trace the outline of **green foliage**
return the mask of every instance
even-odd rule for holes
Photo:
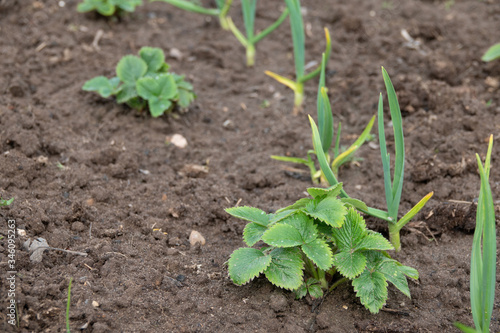
[[[158,48],[144,47],[139,52],[139,56],[131,55],[124,56],[119,62],[116,67],[116,72],[117,76],[110,79],[103,76],[96,77],[86,82],[82,89],[86,91],[95,91],[105,98],[116,95],[117,103],[125,103],[131,107],[140,110],[148,106],[152,116],[157,117],[169,112],[177,105],[182,108],[187,108],[196,96],[193,91],[192,85],[184,80],[184,76],[168,72],[169,66],[164,60],[165,56],[162,50]]]
[[[253,66],[255,62],[255,44],[271,33],[273,31],[285,20],[288,15],[288,9],[285,9],[279,18],[271,25],[258,34],[255,34],[254,27],[257,0],[241,0],[242,6],[242,10],[245,28],[246,37],[235,25],[230,17],[227,17],[228,26],[238,40],[246,49],[247,66]]]
[[[66,311],[66,329],[67,333],[70,333],[70,325],[69,314],[71,302],[70,300],[71,298],[71,290],[72,282],[73,278],[70,278],[68,289],[68,293]]]
[[[476,226],[474,234],[471,258],[470,297],[471,303],[471,307],[475,328],[471,328],[459,323],[455,323],[455,326],[464,332],[488,333],[494,304],[496,281],[496,223],[495,212],[489,179],[492,149],[493,143],[493,135],[490,139],[484,166],[478,154],[476,154],[481,181],[479,197],[476,216]]]
[[[345,280],[351,280],[354,288],[362,304],[373,313],[377,313],[387,300],[387,282],[390,282],[410,298],[406,277],[418,278],[417,270],[404,266],[392,259],[385,251],[394,248],[381,234],[367,229],[363,219],[353,206],[337,197],[342,193],[342,183],[326,188],[309,188],[308,192],[312,197],[302,198],[290,206],[280,209],[274,214],[267,214],[262,210],[251,207],[237,207],[226,209],[229,214],[248,221],[243,234],[244,241],[249,247],[235,250],[228,261],[229,276],[236,285],[243,285],[262,274],[275,286],[295,291],[297,299],[303,297],[308,293],[314,298],[322,297],[324,291],[331,282],[333,287]],[[258,249],[250,247],[260,242],[266,244]],[[333,279],[328,281],[327,276]]]
[[[294,91],[295,96],[294,109],[294,113],[298,113],[298,111],[302,109],[302,105],[304,100],[304,83],[320,74],[321,70],[321,66],[318,66],[315,70],[305,75],[305,35],[300,3],[300,0],[285,0],[286,5],[289,12],[290,22],[293,44],[295,67],[295,81],[272,72],[266,71],[265,73]],[[331,50],[331,39],[328,29],[325,28],[326,46],[325,55],[327,63]]]
[[[9,206],[14,200],[14,198],[8,199],[10,200],[1,199],[0,197],[0,207],[5,206]]]
[[[482,57],[481,60],[487,62],[500,58],[500,43],[499,43],[490,47]]]
[[[116,13],[120,14],[124,12],[134,12],[136,6],[142,5],[142,0],[83,0],[83,2],[79,3],[77,7],[77,11],[82,13],[91,11],[96,10],[100,14],[104,16],[111,16]]]
[[[197,3],[192,2],[194,1],[182,0],[150,0],[151,2],[156,1],[161,1],[177,7],[184,10],[200,14],[214,16],[218,16],[220,21],[221,27],[226,30],[229,29],[227,20],[228,19],[227,15],[231,6],[233,0],[215,0],[216,8],[206,8]]]
[[[337,133],[335,137],[335,144],[333,149],[330,149],[334,139],[333,115],[325,84],[325,74],[327,58],[323,53],[320,69],[320,75],[317,99],[317,108],[319,136],[321,141],[322,148],[327,160],[336,176],[340,166],[353,159],[354,153],[361,147],[363,143],[371,138],[370,132],[373,126],[375,120],[375,116],[371,119],[364,130],[354,143],[348,148],[342,151],[340,147],[340,135],[341,125],[339,122]],[[316,153],[312,150],[307,153],[307,159],[293,157],[277,156],[271,156],[271,158],[282,161],[303,164],[309,168],[312,180],[314,184],[325,183],[327,182],[322,170],[317,170],[312,155]]]

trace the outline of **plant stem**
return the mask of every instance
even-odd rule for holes
[[[73,278],[70,278],[68,290],[67,306],[66,311],[66,327],[67,333],[70,333],[70,325],[69,316],[70,306],[71,290],[72,282]]]
[[[335,282],[330,286],[329,291],[330,292],[332,291],[341,284],[347,282],[348,280],[348,279],[344,277],[340,279]]]
[[[304,100],[304,84],[301,82],[296,82],[296,85],[294,91],[294,114],[298,114],[302,109],[302,105]]]
[[[398,252],[401,250],[400,237],[400,230],[399,226],[395,223],[388,222],[389,230],[389,239],[391,243],[394,247],[396,252]]]
[[[254,66],[255,62],[255,47],[252,43],[248,43],[246,50],[247,66],[250,67]]]
[[[318,276],[321,286],[322,289],[328,289],[328,282],[326,280],[325,275],[325,271],[319,268],[318,267],[317,274],[318,272]]]

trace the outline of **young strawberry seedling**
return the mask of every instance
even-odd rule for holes
[[[245,26],[246,38],[243,34],[235,25],[230,17],[227,17],[227,22],[230,29],[238,40],[246,49],[247,66],[253,66],[255,62],[255,44],[271,33],[273,31],[285,20],[288,15],[288,9],[285,9],[279,18],[274,23],[264,30],[256,35],[254,31],[254,26],[257,0],[241,0],[244,23]]]
[[[184,10],[192,12],[206,15],[215,16],[219,17],[220,24],[223,29],[228,30],[229,28],[227,20],[227,15],[231,6],[233,0],[216,0],[216,8],[206,8],[191,1],[185,0],[150,0],[151,2],[156,1],[160,1],[165,2],[172,5]]]
[[[319,188],[308,188],[311,198],[302,198],[292,205],[279,210],[274,214],[267,214],[262,210],[251,207],[237,207],[225,209],[230,215],[249,221],[243,232],[243,238],[248,247],[235,250],[228,261],[229,276],[236,285],[243,285],[262,274],[273,284],[279,287],[295,291],[298,299],[309,293],[313,298],[321,297],[324,291],[333,289],[343,282],[352,281],[352,285],[362,304],[372,313],[377,313],[385,303],[388,297],[387,280],[410,298],[410,293],[406,277],[418,279],[418,273],[415,269],[402,265],[384,252],[395,248],[380,234],[367,229],[365,222],[349,200],[338,198],[342,191],[342,184],[340,183],[327,189]],[[259,248],[251,248],[261,241],[265,244]]]
[[[125,56],[121,59],[116,67],[116,72],[117,76],[110,79],[101,75],[86,82],[82,89],[86,91],[95,91],[105,98],[115,95],[118,103],[125,103],[131,107],[140,110],[144,109],[148,105],[152,117],[158,117],[162,115],[166,112],[171,112],[173,108],[177,105],[182,108],[187,108],[196,96],[193,91],[192,85],[184,80],[184,76],[168,72],[169,66],[164,60],[165,56],[162,50],[158,48],[144,47],[139,52],[139,57],[132,55]]]
[[[89,12],[95,10],[100,14],[104,16],[111,16],[115,14],[115,13],[119,15],[125,12],[129,13],[134,12],[136,6],[142,5],[142,0],[83,0],[83,2],[79,3],[77,7],[77,11],[82,13]]]
[[[382,158],[384,177],[384,183],[387,207],[387,211],[377,209],[369,207],[364,208],[357,205],[358,209],[370,215],[387,221],[389,226],[389,234],[390,240],[397,252],[401,249],[400,238],[400,231],[423,207],[432,196],[433,192],[429,193],[423,198],[406,214],[402,218],[398,220],[398,215],[403,183],[405,154],[402,121],[399,105],[394,88],[388,75],[384,68],[382,69],[383,76],[388,96],[390,113],[394,131],[395,153],[394,177],[391,181],[390,158],[386,147],[383,113],[383,104],[382,93],[379,97],[378,112],[378,119],[379,139]],[[313,119],[310,117],[311,124],[313,135],[313,141],[314,151],[318,159],[323,174],[330,185],[336,185],[338,181],[329,164],[323,148],[318,129]],[[345,191],[341,191],[341,197],[350,198]]]
[[[305,74],[305,38],[304,27],[299,0],[285,0],[288,9],[290,14],[290,23],[293,43],[295,67],[296,81],[290,79],[269,71],[266,71],[265,73],[294,91],[294,113],[297,114],[301,110],[304,99],[304,83],[309,80],[317,76],[321,70],[321,65],[308,74]],[[329,58],[331,49],[331,41],[329,31],[325,27],[326,45],[326,62]]]
[[[496,281],[496,227],[495,210],[493,202],[492,193],[489,183],[489,178],[493,140],[493,136],[490,136],[489,144],[484,166],[481,161],[480,157],[476,154],[481,181],[479,198],[477,207],[476,220],[476,226],[473,239],[473,243],[471,256],[470,283],[470,297],[472,314],[475,328],[468,327],[460,323],[455,323],[455,326],[465,333],[489,333],[491,318],[494,304]]]
[[[0,207],[3,206],[9,206],[14,200],[14,198],[12,198],[8,200],[2,199],[0,197]]]
[[[326,55],[322,54],[322,59],[317,101],[317,110],[319,134],[324,153],[335,175],[338,175],[338,170],[340,166],[353,158],[353,154],[360,148],[363,143],[371,137],[370,132],[375,120],[375,116],[373,116],[363,132],[351,146],[341,153],[340,144],[341,124],[339,123],[336,135],[334,148],[332,152],[330,150],[334,136],[333,115],[325,84],[325,79]],[[309,150],[307,154],[307,159],[293,157],[279,156],[270,156],[274,159],[282,161],[303,164],[309,167],[312,181],[316,184],[326,183],[326,180],[321,170],[317,170],[313,158],[314,150]]]

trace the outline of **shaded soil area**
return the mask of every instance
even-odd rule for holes
[[[324,47],[323,26],[330,29],[334,46],[328,67],[327,84],[334,111],[335,123],[342,122],[342,144],[351,144],[375,112],[379,92],[384,90],[380,66],[387,68],[399,97],[403,115],[407,160],[401,212],[405,212],[430,191],[436,193],[428,205],[402,233],[403,251],[393,255],[403,264],[417,268],[421,276],[417,282],[410,282],[411,300],[390,286],[388,303],[378,315],[371,315],[358,301],[351,285],[344,284],[322,300],[300,299],[260,278],[240,288],[230,282],[225,264],[233,250],[242,246],[243,221],[230,217],[223,209],[239,204],[272,211],[296,201],[311,184],[306,169],[269,159],[271,154],[303,157],[312,146],[307,114],[315,115],[316,80],[307,83],[305,111],[293,117],[293,93],[263,74],[266,69],[293,78],[292,44],[287,22],[257,46],[256,68],[245,68],[244,50],[231,34],[221,29],[216,19],[181,11],[163,3],[147,3],[119,21],[76,12],[77,1],[0,0],[0,193],[3,198],[16,197],[12,206],[1,209],[0,248],[0,332],[64,332],[68,281],[73,278],[70,317],[71,331],[94,332],[456,332],[452,325],[455,320],[472,326],[469,295],[470,254],[479,186],[475,152],[484,157],[490,133],[500,143],[500,61],[484,64],[479,58],[489,46],[499,41],[500,2],[492,1],[462,0],[450,1],[303,1],[307,34],[307,61],[318,60]],[[171,69],[193,82],[198,98],[187,113],[156,119],[80,89],[85,81],[97,75],[113,76],[115,65],[124,54],[135,54],[143,45],[165,49]],[[374,207],[385,208],[380,152],[376,140],[359,150],[360,161],[343,166],[338,174],[348,193]],[[7,222],[11,218],[27,235],[17,237],[16,270],[17,327],[7,324]],[[41,263],[32,262],[22,243],[42,236],[51,247],[87,253],[86,257],[55,250],[45,251]],[[256,24],[263,29],[278,16],[282,1],[259,1]],[[500,198],[499,143],[494,146],[491,179],[494,198]],[[183,149],[165,143],[167,136],[182,134],[189,144]],[[500,332],[500,303],[496,297],[491,332]],[[194,229],[207,239],[204,245],[191,246],[188,238]],[[369,226],[385,233],[386,225],[370,217]],[[242,21],[238,0],[230,13],[236,22]],[[403,29],[417,42],[412,44],[400,34]]]

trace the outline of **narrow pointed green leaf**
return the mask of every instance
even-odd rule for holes
[[[285,289],[294,290],[300,287],[303,282],[303,263],[300,252],[297,248],[277,248],[272,250],[270,254],[272,260],[268,267],[264,272],[267,279],[272,283],[277,286]]]
[[[368,210],[368,206],[363,202],[360,200],[352,198],[341,198],[340,200],[346,205],[353,207],[359,210],[366,211]]]
[[[260,225],[266,227],[269,223],[269,216],[263,211],[257,208],[244,206],[242,207],[236,207],[224,209],[227,213],[233,216],[247,221],[254,222]]]
[[[347,210],[344,205],[341,201],[333,197],[328,197],[322,200],[316,199],[312,201],[305,207],[303,211],[308,215],[314,218],[316,218],[336,228],[340,228],[344,222],[345,215],[347,214]]]
[[[385,277],[382,273],[376,271],[372,272],[366,270],[358,277],[351,281],[355,291],[361,302],[370,312],[375,314],[378,313],[386,301],[388,296],[387,283]]]
[[[309,161],[305,159],[301,158],[294,157],[280,156],[276,155],[272,155],[271,158],[277,160],[281,161],[308,165],[309,163]]]
[[[266,227],[256,223],[252,222],[253,223],[248,223],[245,227],[243,234],[243,239],[248,246],[250,247],[257,243],[257,242],[261,240],[262,236],[267,229]]]
[[[289,11],[293,45],[294,53],[296,76],[296,80],[304,76],[305,56],[305,37],[304,28],[300,5],[300,0],[285,0],[285,2]]]
[[[136,56],[132,55],[125,55],[118,63],[116,69],[117,76],[121,79],[120,80],[128,84],[135,84],[137,80],[146,74],[147,70],[147,65],[145,61],[140,58]]]
[[[281,223],[274,225],[265,232],[262,237],[262,240],[268,244],[277,247],[292,247],[297,246],[303,244],[303,241],[299,231],[294,227],[290,225]]]
[[[337,184],[332,186],[326,189],[322,188],[308,188],[307,191],[313,198],[316,198],[320,196],[336,197],[340,195],[342,188],[343,183],[339,183]]]
[[[490,47],[482,57],[481,60],[487,62],[500,58],[500,43],[499,43]]]
[[[454,322],[454,326],[458,328],[460,330],[465,333],[483,333],[475,329],[462,324],[458,322]]]
[[[423,198],[409,211],[397,222],[397,225],[399,229],[403,228],[424,206],[431,197],[433,196],[434,192],[430,192]]]
[[[381,92],[379,96],[378,109],[378,121],[379,143],[383,167],[384,181],[384,185],[387,207],[391,206],[393,201],[392,192],[392,184],[390,166],[390,157],[387,151],[387,147],[385,137],[385,128],[383,110],[383,100]],[[391,215],[395,224],[396,219]]]
[[[366,264],[366,257],[360,252],[342,251],[334,255],[333,260],[336,269],[344,276],[350,279],[352,279],[359,275],[365,270]]]
[[[330,103],[325,85],[325,69],[327,60],[326,58],[326,54],[322,53],[322,58],[320,76],[317,99],[318,126],[320,137],[324,152],[327,153],[331,146],[333,138],[333,117],[331,108]]]
[[[301,246],[302,250],[307,256],[310,259],[321,269],[325,271],[331,268],[333,264],[333,255],[331,250],[327,243],[323,240],[318,238],[308,243]]]
[[[245,284],[257,276],[269,267],[272,259],[270,255],[266,255],[260,250],[249,248],[240,248],[233,252],[228,262],[228,267],[229,275],[233,282],[238,285],[242,285]]]

